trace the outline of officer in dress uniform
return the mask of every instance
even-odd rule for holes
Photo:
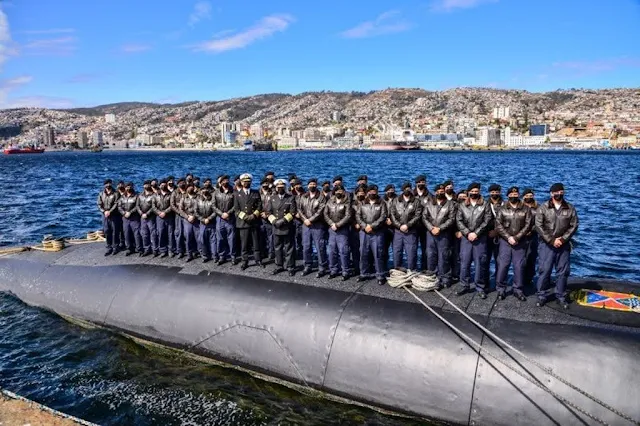
[[[262,205],[262,210],[260,222],[260,228],[261,250],[263,258],[275,259],[273,230],[273,226],[267,219],[267,212],[266,208],[270,197],[275,189],[272,190],[274,182],[265,177],[261,183],[260,193]]]
[[[468,188],[468,197],[467,201],[458,205],[456,220],[458,229],[462,234],[460,253],[461,270],[460,275],[461,288],[456,294],[460,296],[471,291],[470,272],[471,264],[475,264],[475,287],[481,298],[486,299],[489,287],[486,279],[488,274],[487,231],[492,219],[492,214],[489,204],[480,196],[480,183],[472,183]]]
[[[513,293],[515,297],[522,301],[526,300],[523,290],[524,284],[524,276],[526,264],[527,236],[533,227],[533,219],[530,209],[520,200],[519,187],[510,187],[507,193],[508,201],[498,211],[495,223],[495,228],[500,237],[499,248],[499,259],[496,277],[496,287],[498,294],[498,299],[503,300],[506,296],[508,269],[513,264]]]
[[[220,186],[219,190],[215,192],[213,205],[216,215],[216,234],[218,245],[217,251],[219,256],[218,265],[223,265],[227,260],[232,260],[233,264],[237,264],[236,249],[235,250],[236,238],[234,202],[234,194],[232,186],[230,184],[228,175],[222,175],[220,178]]]
[[[402,194],[390,203],[389,215],[392,225],[394,234],[393,239],[393,264],[395,269],[403,267],[403,256],[406,251],[407,261],[407,269],[413,271],[417,271],[417,233],[418,225],[421,220],[422,210],[422,205],[413,193],[410,182],[404,182],[401,188]]]
[[[200,225],[198,245],[203,264],[212,260],[217,263],[218,259],[216,229],[216,213],[214,207],[214,202],[212,194],[213,187],[209,179],[209,186],[206,181],[201,191],[200,196],[197,202],[196,215]]]
[[[118,209],[118,201],[120,197],[119,193],[114,190],[111,179],[104,180],[104,189],[100,193],[97,199],[97,205],[102,214],[103,224],[103,230],[106,241],[107,250],[105,256],[118,254],[120,247],[120,240],[121,218]]]
[[[382,261],[382,250],[384,243],[383,227],[388,216],[387,206],[385,202],[380,199],[377,185],[370,185],[367,189],[367,199],[362,202],[357,212],[357,221],[360,226],[360,246],[361,250],[360,255],[361,262],[360,269],[361,273],[357,281],[363,281],[367,279],[366,273],[369,269],[369,253],[372,253],[376,278],[379,285],[383,285],[387,282],[385,277],[386,273]]]
[[[329,279],[337,278],[341,272],[343,281],[348,280],[350,273],[349,265],[350,257],[349,234],[352,221],[353,210],[346,194],[346,192],[342,184],[336,184],[333,188],[333,195],[328,200],[324,210],[324,219],[329,227],[329,266],[330,272]]]
[[[240,180],[242,184],[242,188],[235,193],[234,204],[234,208],[236,219],[236,228],[240,235],[240,239],[242,260],[241,269],[245,270],[248,266],[249,250],[250,246],[253,250],[256,265],[265,266],[261,261],[259,230],[262,207],[262,204],[259,192],[251,188],[252,176],[247,173],[240,176]]]
[[[550,199],[545,203],[540,205],[539,210],[535,218],[535,226],[539,236],[542,240],[539,246],[539,261],[537,287],[538,306],[544,306],[551,290],[551,275],[555,267],[556,281],[555,292],[558,303],[565,309],[569,307],[567,299],[566,285],[570,270],[571,239],[578,229],[579,220],[574,206],[564,199],[564,187],[562,183],[554,183],[550,189]]]
[[[170,251],[173,254],[175,250],[174,239],[174,225],[175,221],[174,214],[171,204],[171,193],[168,188],[168,184],[166,180],[161,180],[159,186],[159,190],[155,197],[154,204],[156,212],[156,231],[158,239],[158,250],[162,258],[166,257]]]
[[[125,196],[119,198],[118,209],[123,219],[123,224],[125,239],[125,243],[127,251],[126,256],[130,256],[136,252],[143,253],[142,240],[140,234],[140,216],[137,204],[137,200],[138,196],[135,191],[132,181],[125,184]]]
[[[184,236],[185,243],[187,254],[187,258],[186,262],[190,262],[197,256],[198,252],[197,240],[198,236],[195,229],[200,226],[197,216],[197,206],[198,196],[196,193],[196,189],[192,184],[186,188],[186,195],[182,197],[179,207],[182,216]]]
[[[143,183],[143,193],[138,195],[137,204],[141,218],[140,227],[140,232],[143,244],[144,251],[139,255],[142,257],[147,256],[153,253],[156,258],[158,255],[156,221],[156,213],[154,205],[155,195],[152,188],[150,179]]]
[[[311,178],[308,182],[308,191],[298,198],[297,210],[302,222],[302,236],[304,268],[302,273],[303,277],[311,273],[313,262],[313,246],[315,246],[318,259],[318,271],[316,278],[324,277],[328,272],[327,245],[328,231],[323,216],[326,200],[321,191],[318,191],[316,178]]]
[[[186,252],[185,239],[184,241],[183,218],[183,214],[180,209],[180,202],[186,195],[186,190],[187,186],[185,180],[181,178],[177,182],[177,189],[173,191],[170,198],[170,203],[174,214],[174,251],[170,253],[171,258],[179,254],[179,258],[183,258]]]
[[[527,248],[526,251],[526,261],[523,285],[526,287],[532,285],[536,269],[536,263],[538,255],[539,238],[534,225],[526,237]],[[540,206],[535,199],[534,191],[530,188],[526,188],[523,192],[523,202],[531,211],[534,224],[535,226],[535,218]]]
[[[267,205],[268,220],[273,226],[275,257],[275,262],[276,266],[272,273],[275,275],[284,271],[286,266],[290,276],[295,276],[295,261],[293,243],[295,229],[293,224],[296,213],[296,201],[293,195],[286,192],[286,181],[279,179],[275,181],[276,193],[270,196]]]
[[[414,191],[415,196],[421,203],[423,212],[425,206],[431,199],[431,195],[427,188],[427,180],[425,175],[420,175],[415,178],[416,187]],[[418,243],[420,248],[420,267],[424,272],[427,268],[427,254],[428,250],[426,237],[427,233],[426,229],[421,221],[417,226]]]
[[[434,189],[434,197],[425,206],[422,218],[427,231],[427,244],[428,250],[427,267],[427,271],[432,274],[437,274],[440,286],[451,287],[451,249],[452,241],[454,237],[457,208],[456,202],[447,199],[445,189],[445,185],[439,183]]]
[[[397,198],[395,187],[393,184],[390,184],[385,187],[383,199],[387,204],[389,215],[385,223],[384,235],[383,262],[385,269],[387,269],[389,265],[389,251],[393,242],[394,230],[391,220],[391,204]]]

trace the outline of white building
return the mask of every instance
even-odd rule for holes
[[[464,137],[463,140],[463,144],[471,146],[476,145],[476,138],[474,137]]]
[[[113,124],[116,122],[116,118],[115,114],[111,113],[107,113],[109,114],[105,114],[105,122],[108,123]]]
[[[251,125],[249,129],[251,137],[252,136],[254,136],[258,138],[262,138],[264,135],[264,130],[262,124],[258,123]]]
[[[84,131],[79,131],[77,134],[77,141],[78,147],[83,149],[88,147],[88,136],[86,132]]]
[[[94,146],[103,146],[103,135],[102,131],[96,130],[94,130],[92,134],[92,142]]]
[[[341,112],[336,110],[332,112],[332,116],[331,116],[333,121],[339,122],[342,118],[342,114]]]
[[[476,145],[483,146],[496,146],[500,145],[500,130],[495,128],[484,127],[476,130]]]
[[[493,118],[496,119],[505,119],[505,120],[509,119],[510,115],[510,107],[505,107],[502,106],[494,108],[493,113]]]

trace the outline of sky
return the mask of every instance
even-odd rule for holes
[[[267,93],[299,93],[307,91],[366,91],[401,87],[443,90],[458,87],[512,88],[538,92],[567,88],[640,87],[640,0],[306,0],[164,0],[57,1],[41,0],[0,0],[0,108],[29,107],[67,108],[130,101],[172,103],[196,100],[217,100]]]

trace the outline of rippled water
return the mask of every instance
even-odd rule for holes
[[[144,179],[172,174],[178,177],[191,170],[202,178],[247,172],[260,176],[267,170],[274,170],[280,178],[294,171],[303,179],[315,176],[322,180],[341,174],[351,189],[358,174],[367,173],[371,182],[382,186],[427,174],[430,188],[434,183],[453,178],[458,189],[473,181],[482,181],[484,190],[492,183],[533,187],[543,200],[550,183],[564,181],[568,200],[576,205],[581,222],[573,255],[572,275],[640,281],[640,245],[635,238],[640,228],[635,200],[640,190],[640,152],[596,152],[414,153],[332,152],[234,153],[207,152],[99,153],[48,153],[41,155],[0,157],[0,246],[39,241],[44,233],[59,236],[79,236],[99,228],[101,221],[94,202],[105,178],[132,180],[139,186]],[[245,374],[149,350],[106,331],[82,329],[42,310],[27,307],[10,296],[0,294],[0,386],[82,418],[103,424],[410,424],[407,420],[384,416],[369,410],[327,401],[255,379]]]

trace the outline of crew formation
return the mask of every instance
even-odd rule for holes
[[[230,262],[246,270],[252,252],[255,264],[263,268],[271,261],[275,262],[274,275],[287,271],[292,277],[296,272],[296,261],[302,259],[302,276],[311,274],[315,259],[318,277],[365,280],[374,276],[379,284],[385,284],[390,258],[394,268],[405,268],[438,277],[439,286],[448,287],[459,282],[458,296],[475,290],[483,300],[489,291],[490,263],[494,258],[496,288],[500,301],[507,296],[509,268],[513,270],[512,294],[520,300],[525,301],[524,287],[532,284],[537,266],[537,305],[543,307],[554,291],[557,300],[564,308],[568,307],[566,285],[570,270],[571,239],[579,227],[575,207],[564,200],[564,186],[558,182],[550,187],[550,200],[538,205],[533,190],[510,187],[503,201],[501,186],[490,185],[488,201],[481,194],[481,185],[475,182],[456,194],[452,180],[435,185],[433,194],[428,191],[426,175],[419,175],[414,182],[404,182],[398,195],[394,185],[387,185],[381,198],[378,186],[369,183],[366,174],[358,177],[355,190],[348,193],[340,175],[320,184],[316,178],[309,179],[305,190],[301,181],[291,173],[288,180],[276,179],[274,172],[266,172],[259,189],[252,189],[252,175],[219,176],[215,184],[208,178],[203,181],[191,174],[177,180],[172,176],[144,181],[142,193],[137,193],[132,182],[119,182],[115,188],[111,179],[106,180],[96,202],[102,214],[108,256],[120,253],[185,258],[188,263],[198,256],[205,262],[213,261],[220,265]],[[555,269],[557,277],[553,290],[551,277]]]

